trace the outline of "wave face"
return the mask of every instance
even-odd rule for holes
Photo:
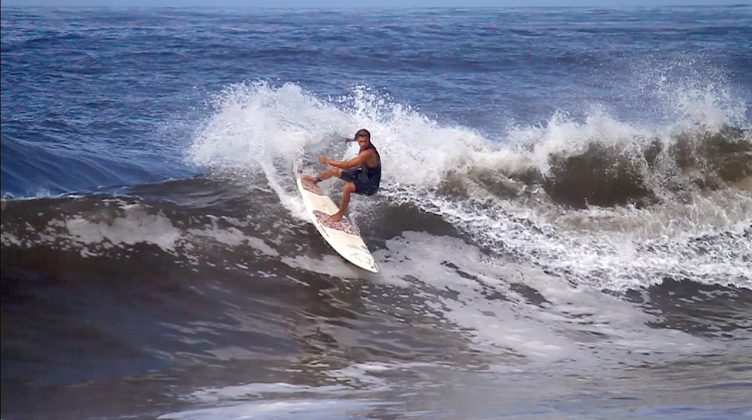
[[[372,139],[384,156],[385,177],[381,200],[438,215],[489,251],[514,255],[583,284],[617,290],[660,283],[666,273],[708,283],[749,287],[752,270],[742,262],[749,254],[748,239],[751,209],[752,143],[748,129],[733,128],[728,120],[714,126],[699,124],[674,131],[629,125],[599,111],[580,123],[557,114],[545,127],[515,127],[509,131],[510,141],[499,143],[463,126],[444,127],[424,115],[359,87],[347,99],[353,103],[345,108],[321,101],[292,83],[276,88],[264,83],[234,85],[218,97],[216,114],[198,133],[189,153],[194,162],[225,174],[241,169],[260,175],[291,214],[304,218],[296,190],[290,186],[290,169],[299,158],[314,161],[318,152],[343,158],[355,152],[342,146],[341,139],[349,126],[367,126],[380,135]],[[731,259],[727,249],[740,250]],[[698,250],[697,241],[707,244]]]
[[[750,7],[626,9],[352,10],[320,11],[122,10],[9,8],[2,11],[2,82],[2,417],[278,418],[575,416],[732,417],[747,415],[752,343],[752,168]],[[382,272],[362,272],[336,255],[308,222],[292,176],[295,167],[314,173],[321,154],[344,160],[358,151],[343,139],[366,126],[382,156],[382,189],[373,197],[355,196],[349,208]],[[342,184],[333,179],[322,186],[336,200]]]

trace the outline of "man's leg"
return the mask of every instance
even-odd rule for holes
[[[342,193],[342,197],[339,209],[337,213],[332,214],[329,218],[330,221],[336,222],[341,220],[344,215],[349,203],[351,193],[353,193],[356,189],[356,185],[352,182],[347,182],[343,188]]]
[[[323,171],[316,177],[312,177],[312,176],[304,174],[300,176],[305,180],[313,183],[317,183],[324,180],[331,178],[333,176],[339,177],[341,173],[342,169],[334,167]]]

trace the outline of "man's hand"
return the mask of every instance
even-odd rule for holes
[[[320,155],[319,157],[319,161],[324,164],[330,164],[331,161],[332,160],[327,157],[323,155]]]

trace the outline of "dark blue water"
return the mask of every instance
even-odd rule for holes
[[[179,178],[195,172],[182,157],[198,124],[211,116],[205,101],[228,85],[261,80],[277,85],[291,81],[320,99],[347,96],[354,86],[366,86],[445,125],[457,124],[478,130],[495,140],[504,140],[508,124],[534,124],[547,121],[557,110],[579,117],[597,105],[630,122],[675,117],[657,95],[655,84],[667,83],[666,89],[690,89],[692,84],[731,91],[733,99],[747,103],[751,96],[750,7],[722,8],[675,8],[628,10],[590,9],[452,9],[351,11],[123,9],[5,9],[2,28],[2,59],[3,193],[19,197],[87,190],[102,186]]]
[[[731,417],[749,414],[752,291],[752,7],[639,8],[341,9],[3,8],[1,32],[2,132],[2,418],[122,416],[177,418],[290,417],[624,417]],[[350,210],[382,271],[368,276],[339,259],[306,221],[289,169],[303,160],[313,172],[318,153],[344,158],[355,152],[340,141],[362,127],[370,129],[384,161],[384,183],[377,197],[355,197]],[[337,197],[340,186],[333,180],[327,191]]]

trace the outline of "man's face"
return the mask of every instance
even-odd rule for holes
[[[368,146],[368,142],[369,142],[366,136],[362,135],[358,135],[356,139],[360,147],[360,148],[364,148]]]

